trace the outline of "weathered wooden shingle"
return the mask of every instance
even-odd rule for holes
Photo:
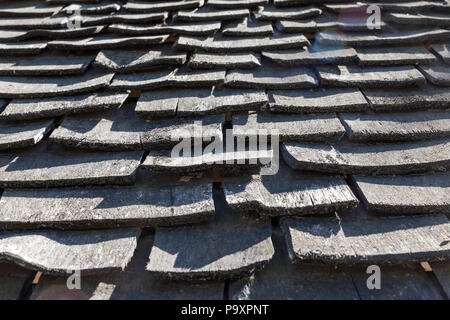
[[[233,37],[224,37],[218,36],[214,37],[204,38],[189,36],[180,36],[174,45],[178,49],[192,51],[197,50],[209,52],[225,53],[232,52],[242,52],[268,50],[289,49],[300,48],[306,45],[309,45],[309,42],[304,35],[290,35],[284,36],[276,34],[270,37],[268,36],[263,36],[241,37],[237,38]]]
[[[352,61],[352,60],[356,59],[357,55],[355,50],[351,48],[347,48],[339,49],[327,47],[319,48],[312,48],[306,47],[301,50],[291,50],[269,51],[262,52],[262,56],[272,60],[278,64],[290,66],[291,65],[320,64],[340,64]]]
[[[197,182],[191,181],[187,183],[160,186],[144,185],[125,187],[64,188],[38,189],[8,189],[4,192],[0,201],[0,225],[5,228],[34,229],[45,227],[52,227],[68,229],[115,228],[122,226],[144,227],[149,226],[157,227],[199,223],[211,220],[214,214],[214,204],[212,198],[212,184],[207,182]]]
[[[99,70],[91,70],[82,75],[59,77],[22,77],[0,76],[0,97],[5,98],[35,98],[60,96],[91,92],[108,86],[114,75],[113,73],[107,73]]]
[[[94,56],[56,55],[38,55],[38,56],[22,58],[14,57],[6,57],[0,58],[0,76],[43,76],[66,75],[72,75],[83,74],[94,59]]]
[[[428,81],[435,85],[439,86],[450,87],[450,66],[439,61],[434,64],[427,66],[418,65],[418,69],[424,74]]]
[[[180,228],[160,229],[156,231],[154,244],[149,258],[149,262],[146,269],[157,276],[170,279],[192,279],[203,280],[235,278],[253,273],[255,269],[262,268],[272,257],[274,253],[271,238],[272,229],[270,223],[263,221],[256,221],[252,219],[245,219],[238,214],[228,209],[223,199],[216,199],[216,216],[214,221],[208,225],[192,228]]]
[[[270,175],[242,176],[238,178],[228,178],[224,179],[223,183],[226,200],[231,208],[242,211],[254,210],[263,215],[275,216],[294,215],[324,214],[341,209],[349,209],[353,208],[357,205],[358,201],[343,178],[336,176],[294,172],[281,161],[278,171],[275,175]]]
[[[131,46],[145,46],[164,43],[169,36],[165,35],[134,36],[123,36],[119,37],[107,34],[78,40],[59,40],[51,41],[47,44],[49,48],[60,50],[94,50],[118,48],[127,48]]]
[[[275,254],[273,258],[264,269],[256,272],[254,276],[232,281],[229,286],[229,298],[232,300],[315,300],[319,299],[332,300],[358,300],[359,297],[352,281],[351,275],[347,274],[341,270],[333,270],[331,266],[309,265],[305,264],[299,265],[293,265],[289,260],[283,237],[278,228],[273,231],[272,239],[275,250]]]
[[[282,221],[281,225],[285,235],[290,258],[295,262],[311,262],[335,264],[364,263],[370,264],[377,263],[385,263],[389,264],[428,260],[445,259],[450,253],[450,244],[447,240],[450,229],[449,219],[443,215],[436,216],[397,218],[385,219],[340,221],[336,219],[304,218],[286,218]]]
[[[204,53],[195,53],[190,57],[188,66],[192,69],[251,69],[256,68],[261,66],[260,56],[253,53],[238,53],[226,54]]]
[[[40,279],[39,283],[33,289],[30,300],[49,300],[60,299],[83,300],[178,300],[218,300],[223,298],[224,286],[224,282],[216,281],[210,281],[201,283],[164,280],[159,279],[148,272],[145,272],[145,268],[153,243],[153,234],[141,236],[132,259],[123,272],[113,272],[93,275],[83,276],[82,281],[81,289],[67,289],[67,277],[56,277],[47,275],[43,275]]]
[[[450,175],[446,173],[442,174],[398,176],[376,177],[354,176],[355,183],[365,206],[370,211],[382,214],[415,214],[438,213],[450,213],[450,199],[448,198]]]
[[[398,111],[405,110],[428,109],[444,109],[450,107],[450,94],[449,90],[431,86],[423,87],[411,90],[411,88],[397,89],[391,89],[387,88],[381,89],[363,89],[364,94],[370,103],[371,108],[376,111]]]
[[[179,35],[188,35],[201,36],[212,35],[221,28],[221,22],[197,22],[195,23],[177,23],[154,25],[149,26],[141,25],[112,24],[107,29],[109,32],[126,35],[163,35],[168,34],[175,33]]]
[[[299,169],[304,169],[323,172],[348,173],[377,174],[395,174],[441,170],[449,167],[450,163],[450,153],[449,142],[446,140],[432,140],[427,141],[392,144],[376,144],[372,145],[366,144],[315,144],[287,142],[282,144],[281,151],[283,157],[292,168]]]
[[[341,112],[350,112],[365,111],[368,107],[368,103],[359,89],[353,88],[346,89],[331,89],[305,90],[297,90],[293,91],[289,90],[279,91],[269,91],[270,103],[270,110],[277,112],[300,113],[318,113]]]
[[[25,267],[46,273],[61,274],[70,274],[77,270],[85,274],[90,273],[123,270],[131,259],[140,233],[140,229],[114,229],[116,230],[78,231],[52,231],[0,232],[0,257],[14,262]]]
[[[140,152],[131,152],[129,153],[122,153],[58,154],[30,154],[19,156],[2,155],[0,158],[0,185],[4,187],[16,187],[20,188],[35,187],[69,186],[99,184],[129,184],[134,182],[137,169],[143,154]]]
[[[321,14],[322,10],[318,8],[312,6],[300,7],[286,9],[282,9],[270,6],[261,7],[255,14],[256,19],[264,21],[278,20],[283,19],[302,19],[306,18],[315,17]]]
[[[197,8],[203,5],[204,1],[202,0],[173,1],[151,2],[145,2],[139,1],[131,0],[122,6],[126,11],[133,12],[141,13],[146,12],[161,12],[174,10],[193,9]]]
[[[272,25],[268,22],[264,23],[260,22],[256,22],[245,18],[243,21],[231,23],[224,26],[221,34],[225,36],[262,36],[267,35],[269,36],[273,34],[273,30]]]
[[[386,17],[390,20],[397,23],[401,24],[416,25],[430,25],[442,27],[446,27],[450,26],[450,17],[444,14],[428,13],[409,14],[403,13],[387,13]]]
[[[11,120],[37,119],[42,118],[65,115],[66,114],[81,113],[110,110],[119,108],[128,97],[129,93],[100,92],[91,94],[51,98],[31,99],[15,99],[11,101],[0,115],[0,119]]]
[[[423,47],[397,47],[393,48],[361,48],[357,49],[357,63],[362,66],[372,66],[402,65],[423,64],[431,64],[436,60],[435,56]]]
[[[233,135],[238,138],[248,138],[252,137],[257,138],[265,135],[269,136],[274,135],[278,137],[281,141],[334,141],[339,140],[343,137],[345,130],[335,113],[323,115],[311,115],[281,114],[266,112],[251,112],[247,114],[239,114],[233,117],[232,121],[233,125]],[[275,130],[278,132],[275,135]]]
[[[346,44],[346,45],[359,47],[366,46],[401,45],[424,43],[429,41],[446,40],[450,36],[450,31],[443,29],[418,29],[420,30],[404,31],[388,31],[381,33],[375,33],[371,34],[365,33],[339,33],[332,31],[323,31],[316,35],[316,40],[323,44],[332,45],[341,45]]]
[[[250,13],[248,9],[228,9],[224,10],[216,9],[209,7],[202,7],[202,8],[189,11],[184,11],[180,10],[175,14],[174,19],[176,21],[213,21],[230,20],[234,20],[247,17]]]
[[[372,114],[345,114],[339,115],[347,129],[347,135],[351,140],[366,141],[386,141],[419,140],[435,138],[442,138],[450,136],[450,113],[446,112],[419,112],[415,113],[394,113]]]
[[[352,65],[340,65],[338,66],[315,66],[320,78],[321,84],[328,86],[351,87],[357,86],[365,88],[369,87],[401,87],[418,85],[422,85],[426,83],[425,77],[413,66],[376,67],[364,67],[364,68]]]
[[[50,5],[43,2],[16,1],[7,2],[5,1],[0,4],[0,16],[5,17],[45,17],[50,16],[58,12],[62,9],[62,5]]]
[[[226,76],[225,84],[228,86],[238,88],[274,89],[301,89],[317,87],[318,85],[318,80],[312,70],[307,67],[299,67],[293,68],[281,67],[275,64],[270,64],[266,63],[258,69],[246,71],[243,70],[229,71]]]
[[[0,150],[10,150],[14,148],[21,148],[35,145],[37,143],[42,140],[47,133],[52,129],[54,125],[54,121],[41,121],[39,122],[11,123],[0,122]]]
[[[94,63],[95,66],[119,73],[128,73],[142,70],[144,68],[152,66],[165,65],[182,65],[186,60],[186,53],[176,52],[167,47],[162,47],[164,48],[153,50],[101,50],[96,57]]]

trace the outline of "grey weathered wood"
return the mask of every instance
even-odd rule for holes
[[[209,6],[222,9],[223,8],[253,8],[258,6],[267,4],[270,0],[209,0],[208,2],[208,6]]]
[[[291,8],[286,9],[282,8],[278,8],[271,6],[266,6],[258,8],[260,9],[255,13],[256,19],[263,21],[268,21],[284,19],[294,19],[292,20],[301,19],[315,17],[321,14],[322,10],[316,7],[310,6]]]
[[[251,277],[231,281],[229,287],[229,299],[234,300],[315,300],[319,299],[334,300],[359,300],[358,293],[354,287],[351,276],[340,270],[336,271],[329,266],[311,265],[294,265],[289,261],[285,243],[282,235],[279,229],[274,229],[272,238],[275,249],[275,254],[273,258],[264,269],[257,272]]]
[[[14,42],[4,43],[0,43],[0,54],[5,55],[31,55],[38,54],[47,47],[47,41],[31,41],[29,42],[24,42],[20,43]]]
[[[203,151],[203,154],[199,155],[194,154],[192,150],[190,154],[184,154],[176,153],[172,155],[172,150],[156,151],[151,151],[144,161],[141,165],[142,168],[148,169],[154,172],[158,171],[165,172],[192,172],[209,170],[215,168],[223,168],[226,170],[231,170],[234,168],[241,168],[256,167],[273,161],[274,151],[270,149],[260,149],[258,150],[244,150],[232,151],[220,150],[215,152],[211,151]],[[222,140],[215,140],[222,146]]]
[[[188,35],[201,36],[212,35],[221,28],[221,22],[196,22],[194,23],[186,23],[164,24],[147,26],[137,25],[117,24],[113,24],[108,27],[108,31],[114,33],[126,35],[163,35],[168,34],[175,33],[179,35]]]
[[[123,36],[119,37],[107,34],[78,40],[55,40],[48,43],[48,48],[59,50],[96,50],[118,48],[128,48],[131,46],[146,46],[164,43],[169,36],[165,35],[132,36]]]
[[[398,176],[374,177],[354,176],[358,191],[365,206],[369,211],[384,214],[415,214],[438,213],[450,213],[450,201],[447,194],[450,190],[450,175],[446,173],[443,174]]]
[[[83,74],[94,59],[92,56],[81,56],[59,55],[39,55],[35,57],[20,58],[16,57],[0,58],[0,76],[51,76],[72,75]]]
[[[0,158],[0,185],[3,187],[20,187],[18,188],[37,187],[70,186],[98,184],[129,184],[134,182],[137,169],[142,157],[142,152],[130,152],[128,153],[91,153],[85,154],[81,153],[73,154],[51,154],[45,153],[29,154],[18,156],[2,155]]]
[[[267,102],[267,97],[263,91],[257,90],[220,89],[214,89],[210,96],[199,96],[181,97],[178,101],[177,115],[181,117],[186,116],[192,116],[210,114],[224,113],[230,111],[238,111],[253,110],[265,105]]]
[[[123,270],[131,259],[140,233],[140,229],[115,229],[117,230],[77,231],[46,231],[0,232],[0,258],[8,260],[27,268],[51,274],[66,274],[78,270],[82,273],[88,273]]]
[[[265,23],[261,22],[256,22],[246,18],[241,21],[232,23],[225,25],[223,29],[221,34],[225,36],[265,36],[263,35],[269,36],[273,34],[273,30],[272,25],[268,22]]]
[[[175,1],[151,2],[147,2],[135,1],[132,0],[123,5],[123,7],[126,11],[131,12],[143,13],[144,12],[161,12],[173,10],[177,10],[194,9],[199,7],[203,5],[204,1],[202,0]]]
[[[46,121],[42,122],[38,122],[22,123],[21,125],[13,123],[6,123],[0,122],[0,150],[9,150],[15,148],[21,148],[35,145],[36,144],[43,139],[46,134],[52,129],[54,125],[54,121]]]
[[[437,278],[439,282],[446,294],[448,299],[450,296],[450,267],[448,262],[435,262],[431,264],[433,272]]]
[[[253,136],[269,136],[275,133],[274,129],[278,131],[277,135],[281,141],[333,141],[340,140],[346,131],[336,115],[337,114],[313,115],[279,114],[267,112],[251,112],[247,114],[239,114],[233,117],[232,121],[233,125],[233,136],[240,138],[247,138]]]
[[[189,62],[189,67],[192,69],[220,69],[224,68],[229,69],[251,69],[256,68],[261,66],[261,61],[260,57],[252,53],[219,54],[209,53],[210,54],[200,53],[195,53],[190,57]]]
[[[435,85],[449,87],[450,85],[450,66],[439,61],[438,60],[435,64],[427,66],[421,66],[423,65],[418,66],[419,70],[424,74],[428,81]]]
[[[139,185],[128,187],[69,188],[61,189],[56,188],[48,189],[9,189],[5,190],[0,201],[0,224],[3,228],[12,229],[34,229],[51,227],[65,229],[80,229],[130,227],[160,227],[199,223],[211,220],[214,214],[214,204],[212,198],[212,184],[204,181],[197,182],[192,181],[188,183],[156,186]]]
[[[370,290],[367,286],[367,281],[370,274],[366,273],[367,267],[353,268],[349,268],[346,272],[350,274],[362,300],[440,300],[444,299],[437,285],[422,268],[419,264],[406,264],[399,266],[384,266],[380,267],[381,275],[381,290]]]
[[[390,20],[397,23],[401,24],[416,25],[429,25],[441,27],[446,27],[450,26],[450,18],[446,14],[427,13],[409,14],[403,13],[387,13],[386,17]]]
[[[175,21],[213,21],[234,20],[247,17],[250,13],[248,9],[232,9],[220,10],[205,6],[201,8],[190,11],[179,10],[174,17]]]
[[[30,282],[33,272],[29,270],[27,270],[12,263],[6,262],[0,262],[0,300],[17,300],[21,298],[21,294],[25,292],[24,287]]]
[[[362,89],[370,104],[371,108],[377,111],[397,111],[406,110],[447,108],[450,107],[450,94],[449,90],[430,86],[414,89],[413,92],[410,88],[400,89],[390,89],[386,88],[382,89]]]
[[[311,262],[337,264],[365,263],[370,264],[398,264],[406,262],[414,262],[426,260],[435,260],[448,258],[450,251],[450,243],[446,242],[450,229],[450,225],[446,216],[442,215],[435,216],[415,217],[385,219],[340,221],[335,219],[305,218],[284,218],[281,225],[286,238],[290,257],[293,262]]]
[[[216,198],[216,216],[214,221],[207,225],[189,228],[157,229],[155,239],[146,269],[159,277],[171,279],[200,279],[204,280],[236,278],[253,273],[257,269],[262,268],[272,257],[274,253],[271,238],[272,227],[269,222],[246,219],[227,208],[223,198]]]
[[[255,70],[243,71],[239,70],[233,71],[229,71],[226,76],[225,84],[230,87],[245,88],[276,89],[300,89],[318,87],[318,80],[313,72],[307,67],[301,67],[291,68],[281,67],[275,64],[266,64]]]
[[[450,113],[446,112],[418,112],[414,113],[399,113],[355,114],[344,114],[340,115],[347,130],[347,135],[350,140],[367,141],[386,141],[419,140],[437,138],[443,138],[450,135]]]
[[[346,66],[340,65],[342,66],[317,66],[315,67],[320,77],[321,84],[324,85],[344,87],[354,87],[356,86],[365,88],[369,87],[403,87],[415,85],[422,85],[426,83],[425,77],[413,66],[376,67],[367,67],[363,68],[352,65]]]
[[[397,47],[393,48],[361,48],[357,49],[357,63],[362,66],[368,66],[372,65],[376,66],[399,65],[424,64],[430,64],[437,60],[435,56],[423,47]]]
[[[106,73],[95,69],[89,71],[82,75],[61,77],[22,77],[0,76],[0,97],[7,98],[33,98],[48,97],[77,94],[95,91],[107,86],[113,78],[114,73]]]
[[[121,75],[116,76],[110,86],[111,89],[116,90],[125,90],[129,89],[142,90],[165,87],[210,87],[222,84],[225,78],[225,71],[208,70],[203,71],[167,70],[159,70],[150,72]]]
[[[100,51],[94,61],[94,65],[109,70],[120,73],[125,73],[142,70],[142,68],[158,65],[182,65],[186,60],[186,53],[175,52],[166,47],[164,47],[159,50],[104,50]]]
[[[192,51],[197,50],[208,52],[224,53],[233,52],[242,52],[268,50],[294,49],[309,45],[309,42],[304,35],[290,35],[284,36],[275,34],[272,36],[259,36],[233,38],[229,37],[223,37],[219,36],[206,38],[189,36],[180,36],[176,42],[175,47],[180,50]]]
[[[13,99],[0,114],[0,119],[11,120],[37,119],[42,118],[58,116],[69,114],[103,111],[119,108],[124,102],[128,96],[128,93],[101,92],[92,94],[73,96],[36,99]]]
[[[342,45],[343,43],[350,46],[362,47],[367,46],[400,45],[424,43],[430,41],[447,40],[450,34],[450,31],[443,29],[422,29],[417,30],[399,31],[390,31],[380,34],[372,33],[374,34],[360,33],[337,33],[333,31],[323,31],[316,35],[316,39],[321,43],[329,45]]]
[[[140,237],[134,256],[123,272],[106,273],[97,275],[84,275],[81,272],[82,284],[80,289],[69,290],[66,284],[67,278],[44,275],[40,279],[39,284],[34,287],[30,300],[53,300],[57,299],[84,300],[190,300],[203,300],[207,299],[218,300],[223,298],[224,282],[209,281],[204,283],[178,282],[167,280],[160,280],[144,270],[152,247],[153,239],[152,234]]]
[[[223,182],[227,203],[234,209],[243,211],[254,210],[261,214],[273,216],[294,215],[321,214],[332,212],[341,209],[349,209],[353,208],[357,205],[358,201],[342,177],[293,172],[293,170],[288,168],[284,163],[280,163],[279,171],[274,175],[252,176],[236,178],[226,178]]]
[[[307,47],[302,50],[291,50],[269,51],[262,52],[262,56],[270,59],[279,64],[288,66],[292,65],[313,64],[339,64],[349,62],[356,58],[356,51],[352,48],[336,49],[338,48],[324,48],[310,49]]]
[[[350,144],[338,144],[334,145],[326,144],[316,144],[285,142],[281,147],[281,152],[283,157],[291,167],[298,169],[348,174],[351,173],[374,174],[398,174],[429,171],[446,169],[450,164],[450,155],[449,142],[446,140],[433,140],[429,141],[413,142],[398,144],[382,144],[372,145]]]
[[[447,43],[443,44],[435,44],[431,45],[431,50],[435,53],[440,57],[442,58],[445,63],[450,64],[450,45]]]
[[[365,111],[368,107],[368,103],[359,89],[355,88],[350,88],[346,89],[331,89],[283,91],[269,91],[270,103],[270,110],[277,112],[300,113],[320,113]]]
[[[49,5],[44,2],[40,2],[18,1],[9,2],[3,1],[5,2],[0,3],[0,16],[5,17],[45,17],[50,16],[58,12],[62,9],[62,5]]]

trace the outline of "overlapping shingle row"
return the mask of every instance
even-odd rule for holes
[[[357,269],[368,264],[395,264],[385,269],[393,284],[384,292],[387,298],[442,298],[449,265],[443,261],[449,256],[448,190],[450,106],[448,41],[450,37],[448,1],[394,1],[228,0],[142,1],[27,0],[0,2],[0,213],[0,258],[45,274],[31,298],[54,298],[45,288],[66,281],[53,275],[79,270],[87,277],[78,298],[225,298],[241,299],[282,298],[337,298],[333,291],[339,289],[340,298],[367,299],[380,297],[364,288],[366,271]],[[407,264],[429,260],[443,288],[430,284],[416,267]],[[7,282],[16,298],[28,274],[23,270]],[[381,8],[382,20],[372,25],[367,9],[372,3]],[[180,142],[201,148],[202,154],[193,149],[172,154]],[[276,164],[275,175],[265,175],[266,168]],[[411,286],[412,278],[422,289],[420,293]],[[228,146],[233,141],[245,142],[243,146]],[[331,271],[330,263],[343,269]],[[252,141],[261,142],[255,150]]]

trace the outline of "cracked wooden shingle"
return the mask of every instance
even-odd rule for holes
[[[226,200],[229,206],[235,210],[243,211],[256,210],[261,215],[276,216],[322,214],[327,214],[336,210],[349,209],[355,208],[358,203],[357,199],[353,194],[350,188],[342,177],[301,172],[296,172],[288,167],[282,162],[280,164],[278,172],[274,175],[268,175],[242,176],[238,178],[224,178],[223,183]]]
[[[129,36],[116,37],[108,34],[77,40],[55,40],[48,43],[48,48],[59,50],[95,50],[117,48],[127,48],[131,46],[140,46],[158,44],[164,43],[168,39],[169,35],[135,36],[137,37]]]
[[[239,53],[225,54],[203,53],[194,53],[189,60],[188,66],[192,69],[251,69],[256,68],[261,66],[261,58],[253,53]]]
[[[198,23],[172,24],[164,24],[148,26],[140,25],[114,24],[109,25],[107,29],[109,32],[114,33],[126,35],[163,35],[170,34],[174,33],[180,35],[186,35],[203,36],[212,35],[221,28],[221,22],[196,22]]]
[[[361,66],[384,66],[395,65],[432,64],[436,59],[436,57],[423,47],[396,47],[394,48],[361,48],[357,49],[357,63]]]
[[[340,116],[347,130],[347,135],[350,140],[361,141],[407,141],[444,138],[450,136],[450,113],[446,112],[419,112],[415,113],[394,113],[360,114],[341,114]]]
[[[10,150],[14,148],[22,148],[35,145],[36,144],[43,139],[46,134],[54,127],[54,121],[48,120],[47,121],[31,122],[23,122],[19,124],[15,123],[10,123],[0,122],[0,150]]]
[[[107,73],[96,69],[92,69],[81,75],[58,77],[24,77],[0,76],[0,97],[5,98],[34,98],[51,97],[78,94],[92,92],[108,86],[114,75],[113,73]]]

